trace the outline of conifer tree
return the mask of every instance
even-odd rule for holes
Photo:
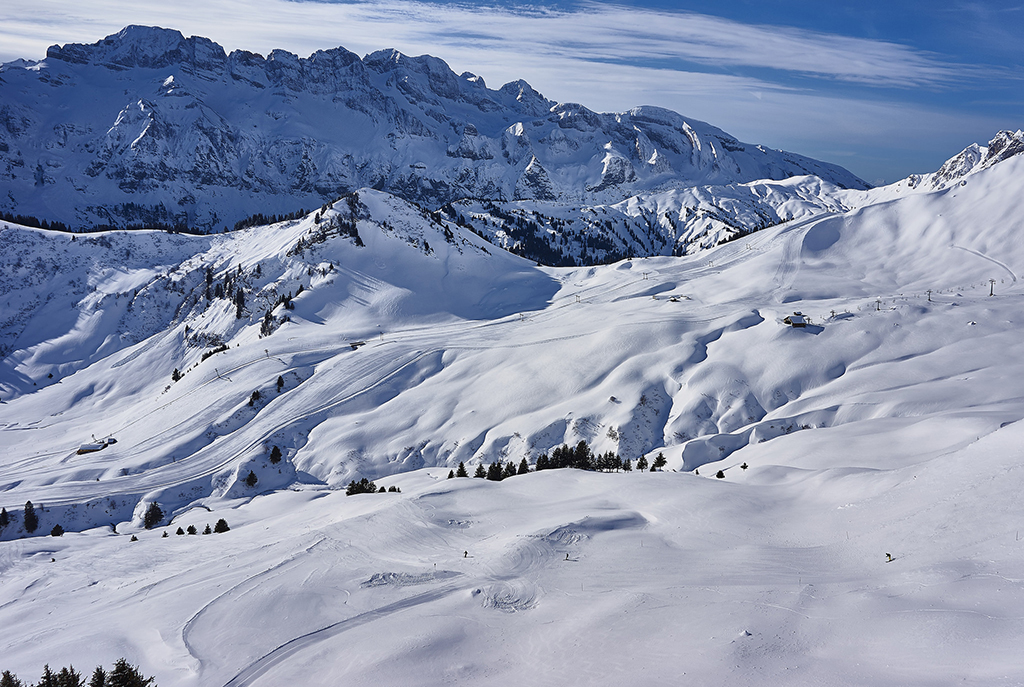
[[[521,475],[529,473],[529,467],[525,456],[521,461],[518,468],[517,474]]]
[[[663,454],[664,453],[659,452],[659,453],[653,462],[651,467],[652,471],[661,469],[667,464],[667,460]]]
[[[573,451],[571,467],[586,470],[593,470],[593,455],[589,446],[585,440],[580,440]]]
[[[630,472],[633,468],[630,459],[623,460],[622,467],[623,472]]]
[[[207,535],[212,534],[212,530],[209,524],[208,522],[203,532],[204,535]]]
[[[152,502],[147,509],[144,516],[144,525],[145,529],[151,529],[157,525],[163,520],[164,514],[162,510],[156,502]]]
[[[60,524],[56,524],[51,530],[51,536],[55,537],[59,537],[64,534],[64,530]]]
[[[153,684],[154,678],[145,678],[137,668],[128,663],[126,659],[122,658],[115,663],[113,668],[107,676],[106,687],[147,687]]]
[[[195,526],[193,525],[189,525],[187,529],[187,534],[192,535],[193,535],[197,534],[197,530]]]
[[[88,687],[105,687],[106,681],[106,672],[101,666],[97,666],[92,675],[89,682]]]
[[[269,336],[273,331],[274,318],[271,310],[267,310],[261,324],[260,337]]]
[[[24,520],[23,522],[26,532],[31,533],[37,529],[39,522],[31,501],[27,501],[24,510]]]
[[[469,477],[465,467],[464,462],[460,461],[456,473],[456,477]]]
[[[484,478],[487,476],[487,472],[482,463],[478,464],[478,465],[474,474],[474,478]]]
[[[9,671],[4,671],[0,676],[0,687],[24,687],[22,681]]]
[[[245,480],[245,484],[249,487],[252,488],[256,486],[258,479],[254,472],[250,470]]]
[[[279,391],[280,393],[285,384],[283,377],[279,375],[279,376],[276,383],[278,393]]]
[[[221,518],[216,523],[214,527],[214,533],[221,533],[229,531],[230,529],[225,519]]]
[[[641,455],[638,459],[636,465],[636,469],[639,471],[646,471],[648,467],[648,462],[645,456]]]
[[[0,510],[0,530],[5,527],[9,524],[9,516],[5,508],[0,509]]]
[[[74,670],[73,665],[71,666],[62,668],[57,676],[56,681],[57,687],[83,687],[82,678],[81,674]]]
[[[517,471],[516,467],[512,461],[509,461],[504,467],[502,474],[502,479],[517,475]]]
[[[243,311],[245,307],[245,298],[243,289],[239,287],[236,292],[234,300],[236,307],[236,319],[241,319],[243,316]]]
[[[549,456],[545,453],[538,457],[535,466],[535,470],[538,471],[549,469]]]
[[[500,461],[495,461],[488,466],[486,474],[486,479],[493,481],[500,481],[502,478],[502,465]]]
[[[447,479],[454,479],[455,477],[455,475],[454,470],[450,470]]]
[[[44,671],[36,687],[57,687],[56,681],[56,677],[50,669],[47,663],[44,667]]]
[[[282,458],[282,453],[280,449],[276,444],[272,448],[269,459],[272,464],[276,464],[280,462]]]
[[[183,535],[186,533],[185,532],[180,526],[177,528],[176,535]]]

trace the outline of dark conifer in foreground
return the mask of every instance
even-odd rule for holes
[[[22,681],[9,671],[4,671],[0,676],[0,687],[24,687]]]
[[[272,464],[276,464],[280,462],[282,458],[282,453],[280,449],[276,444],[272,448],[269,459]]]
[[[450,470],[448,475],[447,479],[453,479],[455,478],[455,474],[454,470]]]
[[[82,676],[72,666],[61,668],[57,676],[56,681],[57,687],[83,687]]]
[[[0,509],[0,510],[0,530],[5,527],[9,524],[9,516],[5,508]]]
[[[59,537],[64,534],[64,530],[60,524],[56,524],[51,530],[51,536],[55,537]]]
[[[474,478],[484,478],[487,476],[487,472],[482,463],[478,464],[478,465],[474,474]]]
[[[177,528],[176,535],[183,535],[186,533],[185,532],[180,526]]]
[[[460,461],[456,473],[456,477],[469,477],[465,467],[464,462]]]
[[[231,529],[225,519],[221,518],[216,523],[214,527],[214,533],[221,533],[229,531]]]
[[[245,480],[245,484],[249,487],[252,488],[256,486],[258,479],[254,472],[250,470]]]
[[[192,535],[193,535],[197,534],[197,530],[195,526],[193,525],[189,525],[187,529],[187,534]]]
[[[646,471],[648,467],[648,462],[645,456],[642,455],[637,461],[636,466],[637,471]]]
[[[101,666],[97,666],[92,675],[89,682],[88,687],[105,687],[106,681],[106,672]]]
[[[529,467],[525,456],[520,462],[517,473],[520,475],[529,473]]]
[[[154,677],[145,678],[137,668],[128,663],[126,659],[122,658],[115,663],[113,668],[107,676],[105,687],[147,687],[154,684]]]
[[[37,683],[37,687],[57,687],[56,675],[54,675],[47,663],[44,667],[43,674],[40,679],[39,683]]]

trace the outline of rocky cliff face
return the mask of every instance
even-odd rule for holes
[[[863,188],[865,183],[844,169],[793,154],[742,143],[717,128],[660,108],[640,107],[620,114],[598,114],[581,105],[551,102],[521,80],[493,90],[472,73],[454,74],[443,61],[430,56],[410,57],[389,49],[361,58],[343,48],[317,52],[305,59],[280,50],[263,56],[241,50],[228,54],[213,41],[164,29],[133,26],[94,44],[53,46],[41,62],[11,62],[0,67],[0,210],[62,222],[75,228],[164,224],[217,232],[254,213],[282,213],[317,206],[353,188],[375,187],[433,208],[465,197],[504,202],[532,199],[565,203],[614,204],[641,193],[813,174],[841,188]]]

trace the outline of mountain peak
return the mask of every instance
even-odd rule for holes
[[[163,68],[184,62],[206,62],[212,60],[222,62],[227,58],[223,48],[209,39],[195,36],[186,39],[179,31],[157,27],[131,25],[93,44],[71,44],[51,46],[47,51],[47,58],[77,64],[99,64],[115,68]]]
[[[1020,130],[1014,131],[1004,130],[997,133],[985,147],[976,143],[972,144],[956,155],[945,162],[931,177],[931,187],[940,188],[948,186],[975,172],[985,169],[1024,152],[1024,131]]]

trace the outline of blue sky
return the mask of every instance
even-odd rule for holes
[[[872,183],[891,182],[915,172],[928,172],[972,142],[986,143],[997,130],[1024,127],[1024,2],[877,1],[845,2],[723,0],[718,2],[635,0],[628,2],[565,2],[501,3],[394,0],[319,2],[284,0],[38,0],[33,3],[4,3],[0,10],[0,60],[41,58],[50,43],[93,42],[129,24],[153,24],[211,38],[229,49],[242,48],[264,53],[279,47],[305,56],[317,49],[342,46],[361,54],[389,46],[409,54],[429,53],[445,59],[456,72],[471,71],[484,77],[491,88],[521,77],[553,100],[579,102],[599,111],[620,111],[639,104],[659,105],[719,126],[742,140],[785,149],[841,164]]]

